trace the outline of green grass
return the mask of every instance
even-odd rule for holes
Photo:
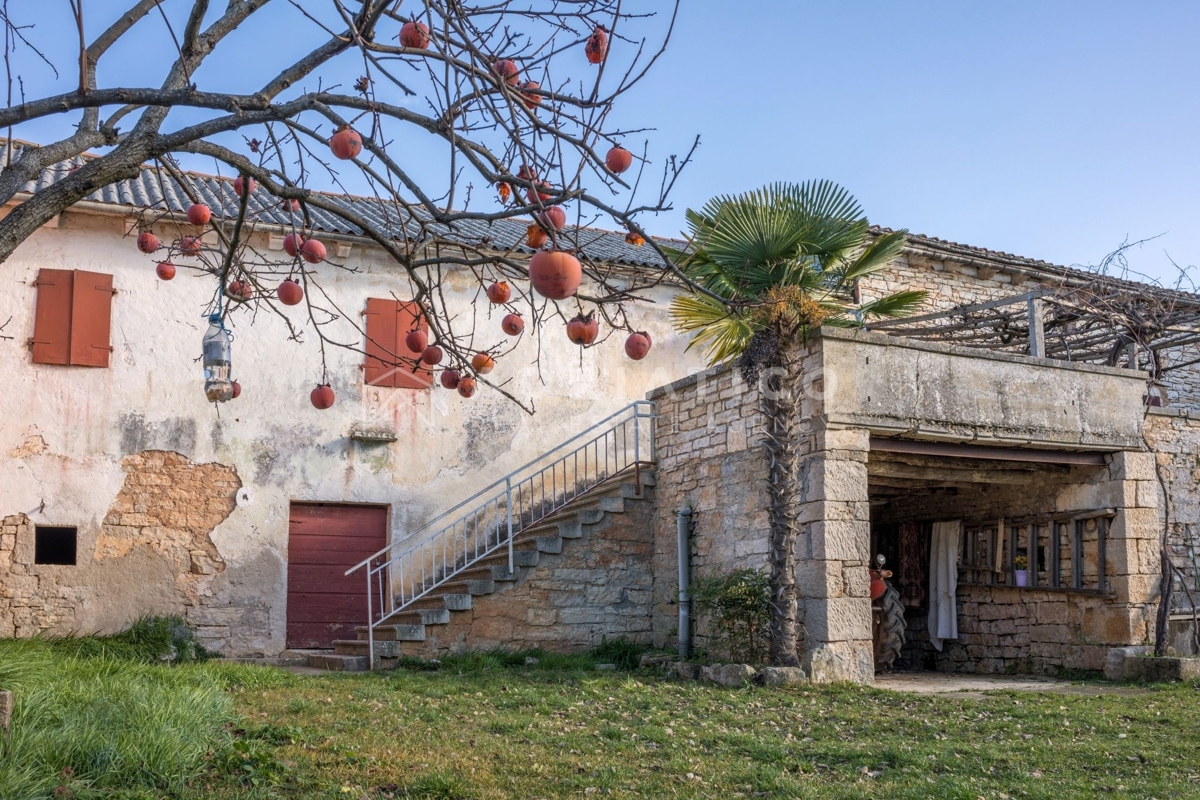
[[[210,754],[227,743],[226,724],[236,719],[230,688],[245,684],[229,665],[168,665],[159,659],[189,639],[170,618],[140,620],[130,631],[111,637],[0,641],[0,688],[14,690],[17,701],[10,738],[0,745],[0,799],[13,800],[53,797],[155,797],[185,793],[188,782],[209,765]]]
[[[13,742],[0,764],[0,798],[49,798],[57,785],[71,788],[58,797],[205,800],[452,798],[487,800],[494,798],[989,798],[1200,798],[1200,686],[1178,685],[1098,695],[1006,692],[973,699],[899,694],[851,687],[736,690],[664,680],[642,672],[596,672],[594,662],[618,659],[611,653],[571,657],[540,655],[538,665],[525,666],[529,653],[473,653],[383,674],[298,676],[283,671],[214,662],[176,666],[56,653],[53,644],[0,642],[0,683],[21,685],[25,700],[45,699],[22,707]]]
[[[481,666],[478,670],[400,671],[393,674],[308,676],[272,689],[233,689],[241,714],[287,730],[288,738],[273,747],[280,769],[258,789],[217,782],[208,798],[232,796],[294,798],[566,798],[570,797],[975,798],[1176,797],[1200,797],[1200,686],[1155,687],[1145,693],[1104,695],[1003,693],[975,699],[907,695],[849,687],[734,690],[662,680],[640,673],[556,672],[535,668]]]

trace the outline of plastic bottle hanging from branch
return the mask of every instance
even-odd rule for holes
[[[234,387],[230,377],[231,371],[231,333],[224,327],[220,313],[209,316],[210,323],[203,340],[203,365],[205,380],[205,395],[210,402],[226,402],[234,397]]]

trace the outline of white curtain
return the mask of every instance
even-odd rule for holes
[[[938,651],[942,651],[944,639],[956,639],[958,634],[956,603],[958,546],[961,536],[962,520],[938,522],[933,523],[930,559],[930,588],[929,631],[931,642]]]

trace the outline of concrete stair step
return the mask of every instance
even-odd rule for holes
[[[308,656],[308,666],[316,668],[334,671],[355,672],[366,672],[369,668],[369,658],[365,655],[342,655],[334,653],[312,655]]]

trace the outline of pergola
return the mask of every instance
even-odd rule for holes
[[[983,349],[1070,361],[1146,370],[1154,382],[1169,372],[1200,362],[1200,295],[1097,275],[1092,277],[977,304],[959,306],[939,312],[869,323],[866,328],[891,335]]]

